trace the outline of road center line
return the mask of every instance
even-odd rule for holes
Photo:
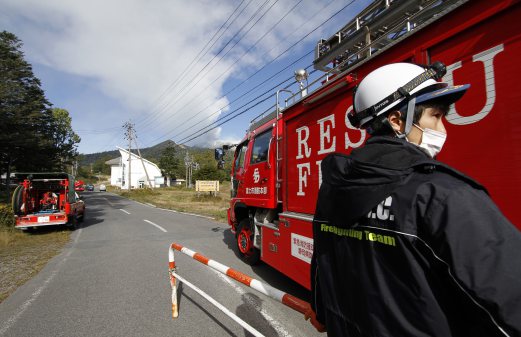
[[[125,213],[131,215],[129,214],[132,214],[127,211],[123,209],[121,209],[119,210]]]
[[[145,219],[144,221],[156,227],[162,231],[165,232],[167,232],[167,230],[166,230],[162,227],[150,221]]]

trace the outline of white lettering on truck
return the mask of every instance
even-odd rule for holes
[[[311,149],[307,146],[307,141],[309,137],[309,129],[306,125],[297,129],[296,130],[296,131],[298,135],[298,154],[296,158],[296,159],[300,159],[304,158],[304,156],[308,159],[311,154]],[[304,148],[304,155],[302,153],[301,149]],[[304,139],[302,135],[304,132],[305,134]]]
[[[486,117],[493,107],[495,103],[496,94],[495,85],[493,61],[495,56],[504,50],[503,43],[473,56],[473,62],[479,61],[483,62],[485,79],[486,97],[486,101],[484,106],[480,112],[471,116],[462,116],[458,114],[454,105],[453,104],[446,118],[449,123],[457,125],[463,125],[475,123]],[[454,85],[453,76],[453,72],[462,66],[462,62],[459,61],[447,67],[447,73],[442,80],[450,85]]]
[[[354,130],[360,132],[360,138],[358,142],[354,143],[350,139],[347,130],[345,133],[345,150],[349,149],[349,147],[356,148],[360,147],[364,142],[366,138],[366,130],[364,129],[359,129],[353,126],[350,122],[348,116],[353,109],[353,106],[351,106],[346,110],[345,117],[345,125],[347,129]]]
[[[331,142],[331,129],[335,129],[335,123],[334,114],[332,114],[317,121],[320,126],[320,149],[316,154],[322,154],[334,152],[336,149],[336,138],[334,135]],[[325,148],[327,140],[329,147]],[[326,121],[330,123],[330,125],[326,125]]]
[[[298,196],[305,196],[305,192],[303,191],[303,187],[307,187],[307,177],[310,173],[310,163],[305,163],[301,164],[297,164],[298,172],[299,190],[297,193]]]

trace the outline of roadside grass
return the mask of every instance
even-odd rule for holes
[[[0,303],[12,293],[18,287],[22,285],[39,272],[51,258],[60,253],[65,245],[70,241],[70,231],[65,229],[59,229],[55,227],[51,227],[39,229],[31,233],[25,233],[13,228],[8,228],[0,226]]]
[[[137,189],[129,192],[115,189],[109,189],[109,191],[130,199],[145,203],[151,204],[157,207],[183,212],[193,213],[208,216],[213,218],[217,221],[227,223],[227,209],[229,206],[230,195],[229,197],[230,182],[224,182],[220,184],[220,192],[215,196],[209,194],[209,192],[202,192],[198,194],[194,189],[189,189],[180,186],[165,188],[150,190],[152,189]]]

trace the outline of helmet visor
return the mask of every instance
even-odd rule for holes
[[[466,84],[462,85],[452,86],[447,86],[443,88],[421,94],[421,92],[416,98],[416,104],[420,104],[429,101],[434,101],[443,103],[449,105],[454,103],[460,99],[465,93],[470,86],[470,84]]]

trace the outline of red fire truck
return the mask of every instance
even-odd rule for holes
[[[12,199],[12,205],[15,216],[15,228],[26,230],[32,229],[37,227],[53,225],[66,225],[73,230],[76,226],[78,221],[82,221],[85,214],[85,203],[74,190],[74,177],[66,173],[59,172],[57,173],[15,173],[15,177],[20,183],[14,191]]]
[[[425,64],[441,61],[448,67],[443,81],[452,84],[470,83],[471,87],[466,94],[449,112],[445,125],[449,136],[439,159],[476,179],[487,187],[493,199],[511,222],[521,229],[521,213],[516,210],[521,183],[521,124],[516,121],[521,105],[521,63],[517,59],[521,54],[521,3],[514,0],[472,0],[377,0],[331,37],[318,42],[315,53],[314,68],[325,72],[322,77],[304,86],[305,73],[299,73],[301,82],[292,93],[286,89],[276,92],[277,105],[272,113],[253,121],[244,139],[236,146],[232,171],[232,196],[227,219],[236,236],[238,250],[247,263],[255,263],[260,259],[306,287],[310,288],[309,271],[313,248],[312,220],[321,179],[320,162],[328,154],[334,152],[348,153],[363,144],[369,138],[367,133],[352,126],[347,117],[352,108],[352,90],[367,73],[384,64],[403,61]],[[223,149],[216,149],[216,159],[222,160]]]

